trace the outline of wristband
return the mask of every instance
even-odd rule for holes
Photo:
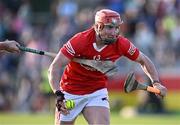
[[[56,96],[64,96],[64,94],[59,90],[58,89],[55,93]]]
[[[156,83],[160,83],[160,81],[158,80],[153,80],[152,84]]]

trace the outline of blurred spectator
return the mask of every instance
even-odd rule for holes
[[[125,1],[123,0],[106,0],[106,4],[109,9],[119,12],[120,14],[124,13],[125,7]]]
[[[153,48],[155,52],[154,55],[155,53],[155,60],[157,64],[157,66],[161,67],[165,68],[164,69],[168,67],[172,67],[175,63],[175,54],[173,49],[172,44],[170,40],[170,38],[167,34],[166,30],[165,30],[161,21],[157,22],[157,29],[156,33],[157,35],[155,37],[155,41],[156,41],[153,46],[154,46]]]
[[[136,30],[134,36],[135,43],[139,49],[140,47],[141,49],[141,51],[145,53],[147,56],[151,57],[153,56],[153,52],[152,51],[153,45],[155,41],[154,37],[155,37],[153,32],[150,29],[145,22],[138,22],[136,25]]]
[[[82,9],[81,12],[80,10],[76,17],[76,23],[75,21],[76,28],[75,26],[76,31],[74,32],[79,32],[84,30],[92,26],[94,20],[93,15],[93,10],[89,8],[84,8],[86,9]]]
[[[76,14],[78,10],[78,4],[73,0],[59,0],[59,5],[58,3],[57,10],[58,16],[63,16],[71,18],[71,19],[74,18],[74,17]]]
[[[0,78],[0,112],[1,110],[4,111],[8,111],[12,110],[12,106],[11,103],[13,102],[14,98],[13,96],[14,92],[13,86],[11,85],[12,83],[12,81],[10,81],[9,77],[11,77],[9,73],[5,71],[1,73]]]

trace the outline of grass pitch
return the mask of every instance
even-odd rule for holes
[[[180,125],[180,102],[179,98],[180,96],[180,92],[169,92],[167,96],[164,101],[165,101],[166,107],[169,111],[176,112],[178,112],[177,113],[162,115],[138,115],[134,117],[124,118],[117,113],[112,113],[111,116],[111,125]],[[39,113],[32,113],[28,114],[28,113],[23,114],[17,113],[1,113],[0,111],[0,125],[54,125],[54,114],[52,113],[47,114],[43,113],[37,114]],[[137,102],[136,93],[127,94],[121,93],[110,93],[110,102],[113,102],[113,100],[121,99],[124,105],[128,105],[133,106],[137,105]],[[75,125],[88,125],[87,123],[81,115],[76,121]],[[115,109],[118,110],[119,112],[119,109]],[[127,112],[124,113],[127,114]]]
[[[162,115],[141,115],[130,118],[123,118],[117,114],[115,114],[115,113],[111,115],[111,125],[180,125],[180,114]],[[0,113],[0,125],[53,125],[54,121],[54,115],[52,114],[26,114],[8,113]],[[88,125],[82,116],[79,116],[75,124],[78,125]]]

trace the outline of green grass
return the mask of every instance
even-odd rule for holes
[[[172,115],[143,115],[137,116],[130,118],[123,118],[117,114],[112,114],[111,117],[111,125],[180,125],[180,115],[176,114]],[[8,113],[1,113],[0,116],[0,125],[53,125],[54,121],[54,117],[53,114],[26,114]],[[87,124],[83,117],[81,116],[77,118],[76,125],[87,125]]]
[[[118,114],[118,113],[121,108],[116,108],[117,106],[116,104],[115,109],[114,109],[116,113],[112,113],[111,116],[111,125],[180,125],[180,102],[179,98],[180,96],[180,92],[169,92],[167,96],[164,100],[166,109],[171,112],[176,112],[176,113],[169,115],[138,115],[134,117],[128,118],[124,118]],[[27,113],[23,114],[17,113],[0,113],[0,125],[54,125],[54,114],[52,113],[47,114],[45,113],[37,114],[39,113],[34,113],[29,114]],[[113,106],[112,102],[116,102],[120,103],[119,107],[124,106],[135,106],[138,104],[137,97],[137,92],[129,93],[131,94],[126,94],[122,92],[115,92],[111,93],[110,94],[110,99],[111,107],[113,110]],[[81,115],[77,120],[75,125],[87,125],[87,124],[83,117]],[[129,113],[126,110],[125,114]],[[54,108],[54,104],[53,107]]]

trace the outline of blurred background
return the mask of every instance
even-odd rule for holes
[[[16,41],[25,46],[57,53],[64,43],[76,33],[91,27],[94,22],[94,15],[96,11],[102,8],[108,8],[116,11],[120,13],[124,23],[121,28],[122,33],[121,34],[129,39],[143,52],[152,60],[158,69],[162,83],[168,88],[168,95],[162,100],[157,99],[155,95],[142,91],[136,91],[126,95],[123,91],[123,82],[128,72],[132,71],[136,72],[136,76],[139,81],[148,83],[149,79],[144,75],[139,65],[133,63],[124,58],[120,59],[117,64],[119,68],[118,74],[110,78],[109,81],[108,88],[110,92],[110,102],[112,112],[116,112],[122,116],[127,115],[130,111],[130,116],[134,114],[151,114],[155,113],[168,114],[176,113],[180,112],[180,60],[180,0],[91,0],[87,1],[83,0],[0,0],[0,41],[3,41],[7,39]],[[52,60],[52,58],[26,53],[19,54],[6,54],[0,56],[0,113],[7,112],[15,112],[22,113],[26,112],[35,113],[44,113],[54,112],[54,97],[48,83],[47,74],[47,70]]]

